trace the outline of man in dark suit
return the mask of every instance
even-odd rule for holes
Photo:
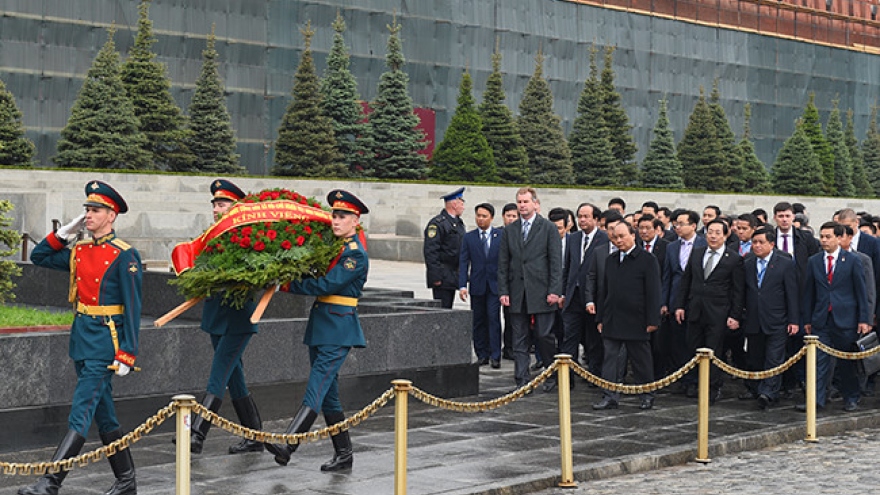
[[[599,209],[591,203],[582,203],[577,210],[577,221],[579,230],[569,236],[564,259],[563,280],[565,289],[563,299],[563,313],[564,337],[561,352],[571,355],[574,360],[578,359],[579,343],[584,342],[586,362],[592,371],[590,361],[601,362],[601,337],[598,333],[593,315],[587,312],[585,294],[588,282],[587,276],[591,261],[598,246],[605,246],[607,251],[608,236],[598,228]]]
[[[525,187],[518,190],[516,200],[520,218],[504,229],[501,238],[498,265],[498,285],[501,305],[510,307],[510,316],[513,332],[515,379],[518,387],[524,385],[530,380],[528,345],[528,334],[531,317],[535,320],[536,346],[546,363],[552,362],[555,348],[552,332],[554,316],[562,289],[561,241],[554,225],[537,213],[537,194],[534,188]],[[552,390],[552,383],[545,383],[545,390]]]
[[[661,271],[662,275],[661,314],[669,320],[669,332],[665,335],[669,338],[661,338],[661,344],[662,352],[670,357],[672,368],[678,369],[689,361],[693,356],[687,343],[687,322],[677,322],[672,316],[670,309],[674,310],[675,299],[678,293],[681,279],[691,253],[694,249],[706,246],[706,238],[695,235],[700,214],[691,210],[679,210],[675,216],[673,223],[679,239],[667,245],[667,252]],[[682,382],[683,389],[687,388],[686,383]],[[695,390],[691,390],[691,395],[695,395]]]
[[[873,283],[875,291],[880,290],[880,243],[874,238],[868,235],[862,235],[860,228],[860,220],[855,211],[850,208],[845,208],[838,213],[838,222],[851,228],[853,232],[849,250],[857,251],[864,254],[871,259],[871,263],[873,268],[872,275],[869,280]],[[876,305],[871,312],[876,316],[872,324],[877,321],[876,317],[880,317],[880,305]]]
[[[743,261],[737,252],[724,245],[729,229],[724,221],[717,219],[709,222],[706,228],[707,247],[693,249],[681,280],[681,286],[675,301],[675,315],[677,323],[688,322],[687,341],[692,356],[699,348],[710,348],[720,357],[726,331],[739,329],[744,303],[744,284]],[[713,402],[720,397],[723,376],[713,366],[712,392],[709,400]],[[696,373],[690,373],[688,382],[696,387]]]
[[[584,297],[586,301],[586,311],[593,316],[597,313],[597,308],[602,302],[599,297],[605,278],[606,259],[618,249],[610,240],[596,246],[587,271],[587,285],[584,292]],[[587,351],[590,360],[588,368],[591,373],[597,376],[601,376],[604,362],[604,342],[597,328],[598,338],[595,342],[597,348],[590,347]],[[600,215],[600,225],[606,233],[618,223],[624,222],[623,216],[616,210],[607,210]]]
[[[499,243],[502,230],[494,228],[491,224],[494,217],[494,207],[486,202],[475,206],[475,220],[477,227],[465,235],[461,246],[459,272],[459,297],[465,302],[470,294],[471,299],[473,342],[475,352],[481,366],[491,363],[491,368],[500,369],[501,349],[501,327],[497,280]]]
[[[504,319],[502,341],[502,359],[514,360],[513,353],[512,337],[513,333],[509,316],[509,307],[502,307],[502,312]],[[515,203],[506,203],[502,210],[502,217],[504,228],[519,218],[519,214]]]
[[[613,225],[611,240],[618,248],[618,253],[605,259],[605,280],[599,295],[600,305],[596,317],[598,328],[602,332],[606,359],[604,360],[602,378],[615,383],[622,383],[625,374],[627,357],[632,367],[635,384],[650,383],[653,379],[653,366],[649,336],[658,328],[660,321],[660,275],[658,261],[636,244],[635,228],[623,221]],[[606,390],[601,401],[592,406],[598,410],[617,408],[620,393]],[[640,409],[647,410],[653,407],[654,393],[642,393]]]
[[[773,228],[763,227],[753,234],[750,245],[751,254],[746,257],[744,262],[745,276],[745,308],[743,326],[747,341],[747,368],[752,371],[767,370],[781,365],[785,359],[785,352],[788,336],[797,334],[799,327],[799,312],[796,267],[788,254],[775,249],[775,233]],[[779,374],[761,381],[748,381],[746,398],[757,398],[760,409],[765,409],[778,399],[782,379]]]
[[[667,247],[670,243],[662,237],[663,231],[663,224],[659,219],[645,213],[638,221],[638,243],[645,251],[653,255],[657,260],[661,270],[660,274],[662,279],[662,264],[665,259]],[[668,352],[668,347],[665,343],[668,339],[669,326],[667,322],[661,321],[660,327],[650,335],[654,369],[654,377],[660,378],[675,370]]]
[[[801,317],[806,333],[819,336],[820,342],[839,350],[850,351],[857,338],[871,331],[872,310],[869,306],[866,291],[866,282],[861,262],[858,256],[840,249],[839,239],[844,233],[843,225],[834,222],[827,222],[821,226],[819,241],[823,251],[809,258],[804,285],[803,303],[801,307]],[[854,360],[842,360],[835,364],[840,377],[839,390],[844,399],[844,411],[857,410],[860,391]],[[817,356],[817,379],[816,406],[824,409],[834,357],[820,351]],[[805,411],[807,405],[801,404],[797,409]]]

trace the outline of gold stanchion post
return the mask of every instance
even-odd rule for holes
[[[177,438],[176,443],[176,495],[190,495],[190,445],[191,423],[190,415],[192,406],[196,405],[195,396],[183,394],[175,396],[172,398],[176,405],[177,412],[176,431]]]
[[[696,462],[705,463],[711,462],[708,451],[709,423],[709,412],[710,378],[711,358],[714,350],[706,348],[701,348],[697,350],[699,370],[698,414],[698,442]]]
[[[573,476],[573,468],[572,451],[570,389],[570,373],[571,355],[565,354],[560,354],[555,356],[559,364],[557,371],[557,380],[559,399],[560,450],[561,454],[561,479],[557,486],[564,488],[573,488],[577,486]]]
[[[804,340],[807,347],[806,358],[806,433],[805,441],[812,442],[817,442],[816,423],[816,393],[817,381],[816,377],[817,353],[817,345],[819,341],[819,337],[814,335],[806,335]]]
[[[408,402],[409,392],[412,387],[412,381],[399,379],[391,381],[395,391],[395,482],[394,495],[405,495],[407,482],[407,441],[408,419]]]

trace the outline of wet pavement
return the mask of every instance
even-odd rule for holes
[[[880,397],[865,397],[858,411],[842,412],[840,402],[833,402],[819,414],[818,443],[804,443],[806,416],[793,408],[803,397],[788,398],[766,412],[758,409],[755,402],[736,399],[743,389],[739,381],[728,380],[723,397],[710,409],[710,464],[696,464],[697,400],[660,390],[653,410],[641,411],[637,397],[624,397],[618,410],[594,411],[590,406],[601,398],[601,392],[577,377],[571,400],[574,471],[579,488],[563,490],[554,488],[560,477],[558,394],[538,390],[498,409],[477,414],[442,410],[409,398],[407,493],[417,495],[611,493],[737,493],[741,495],[787,493],[809,486],[809,493],[863,493],[878,485],[874,459],[880,455]],[[209,434],[203,454],[192,456],[191,493],[209,495],[251,495],[322,494],[365,495],[394,493],[394,401],[351,431],[355,454],[354,470],[345,474],[320,473],[319,466],[333,456],[329,439],[302,445],[285,468],[277,465],[267,452],[231,456],[225,450],[238,439],[215,427]],[[137,469],[140,495],[175,494],[174,447],[171,443],[174,424],[173,418],[132,447]],[[113,481],[109,465],[103,461],[75,470],[67,477],[61,494],[103,494]],[[373,287],[412,289],[422,298],[414,284],[424,279],[421,264],[395,264],[389,269],[376,262]],[[513,361],[502,361],[502,369],[480,368],[480,396],[459,398],[467,402],[495,399],[513,390]],[[46,448],[0,455],[0,462],[32,462],[48,460],[54,449]],[[0,493],[10,494],[36,478],[0,474]],[[265,423],[267,431],[283,432],[289,419]]]

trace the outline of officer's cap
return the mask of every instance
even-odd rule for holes
[[[441,197],[445,202],[451,201],[457,199],[463,199],[463,193],[466,188],[462,187],[454,191]]]
[[[102,207],[108,208],[119,214],[127,213],[128,208],[126,203],[120,194],[109,185],[101,181],[94,180],[87,183],[85,187],[86,201],[83,206]]]
[[[329,192],[327,197],[327,201],[333,211],[344,211],[356,214],[358,217],[359,215],[369,213],[369,209],[355,196],[349,192],[337,189]]]
[[[223,200],[235,202],[240,200],[247,195],[238,187],[228,180],[222,179],[216,179],[211,185],[211,192],[213,196],[212,203],[218,200]]]

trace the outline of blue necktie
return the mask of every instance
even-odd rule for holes
[[[761,287],[766,268],[768,262],[764,259],[758,259],[757,282],[758,287]]]
[[[481,234],[483,247],[484,254],[487,258],[489,253],[489,248],[487,232],[482,230]]]
[[[529,231],[531,222],[525,221],[524,221],[522,225],[523,241],[526,241],[528,236]]]

